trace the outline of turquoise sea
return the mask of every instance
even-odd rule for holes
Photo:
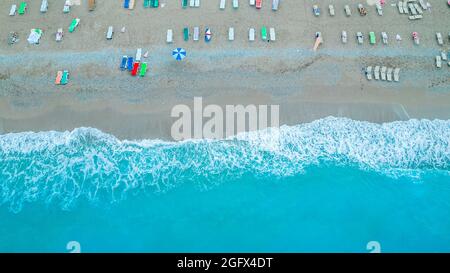
[[[14,133],[0,136],[0,252],[68,252],[66,246],[71,241],[78,241],[82,252],[368,252],[366,245],[372,241],[378,242],[382,252],[450,252],[450,121],[413,120],[379,124],[330,117],[310,123],[244,134],[225,140],[194,140],[176,143],[157,140],[123,141],[93,128],[79,128],[69,132]]]

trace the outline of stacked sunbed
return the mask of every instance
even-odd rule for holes
[[[158,8],[159,6],[159,0],[144,0],[143,3],[144,8]]]
[[[397,82],[399,82],[400,78],[400,68],[395,68],[378,65],[374,67],[370,66],[366,67],[364,71],[366,76],[367,80],[372,80],[373,78],[378,81],[378,80],[392,82],[392,81]]]
[[[407,15],[410,20],[415,20],[422,19],[425,10],[428,10],[428,6],[425,0],[402,0],[397,3],[397,6],[400,14],[402,14]]]
[[[55,83],[57,85],[64,85],[68,84],[69,76],[70,75],[68,70],[64,70],[62,71],[58,71],[56,76]]]

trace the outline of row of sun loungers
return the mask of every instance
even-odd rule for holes
[[[375,66],[374,68],[371,66],[369,66],[365,68],[365,72],[367,80],[369,80],[369,81],[373,79],[378,80],[392,82],[392,81],[396,82],[399,82],[400,78],[400,68],[394,68],[383,66]]]
[[[447,62],[447,64],[450,68],[450,50],[447,54],[445,51],[442,51],[440,55],[438,55],[435,57],[436,67],[438,68],[442,68],[442,62]]]
[[[25,2],[21,2],[18,8],[16,4],[12,5],[9,14],[9,16],[15,16],[16,14],[16,13],[20,15],[24,15],[27,9],[27,3]]]
[[[144,8],[158,8],[159,6],[159,0],[144,0],[143,4]]]
[[[261,39],[265,41],[276,41],[276,37],[275,28],[271,27],[268,31],[267,27],[263,26],[261,29]],[[200,31],[199,27],[193,27],[193,35],[192,37],[193,41],[199,41]],[[173,32],[172,28],[167,30],[166,43],[173,43],[174,39],[173,38]],[[190,32],[188,27],[183,28],[183,41],[189,41],[190,37]],[[235,37],[235,32],[233,27],[228,28],[228,41],[234,41]],[[254,28],[249,28],[249,41],[255,41],[256,32]],[[206,29],[205,35],[205,39],[211,34],[209,28]],[[209,34],[208,35],[208,30],[209,30]]]
[[[125,71],[129,71],[132,76],[136,76],[139,74],[140,77],[144,77],[146,74],[148,70],[148,63],[146,62],[141,62],[142,54],[142,49],[137,49],[136,58],[134,59],[133,57],[129,56],[123,56],[120,65],[120,70]]]
[[[362,16],[366,16],[368,12],[366,8],[362,4],[358,4],[357,9],[360,15]],[[321,12],[321,11],[320,7],[316,4],[317,5],[313,5],[313,10],[312,8],[313,13],[316,17],[320,16]],[[346,16],[349,17],[352,15],[352,11],[350,5],[344,5],[344,11]],[[336,13],[334,5],[330,4],[329,6],[328,4],[328,11],[329,15],[333,17]],[[383,15],[383,7],[378,2],[375,6],[378,15],[381,16]]]
[[[409,20],[415,20],[424,18],[423,17],[424,11],[428,9],[428,7],[424,0],[402,0],[404,1],[399,1],[397,4],[398,10],[400,14],[408,15]]]
[[[65,85],[67,84],[69,79],[69,75],[70,75],[68,70],[64,70],[62,71],[58,71],[56,76],[55,83],[57,85]]]

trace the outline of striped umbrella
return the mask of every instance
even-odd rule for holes
[[[174,58],[175,59],[179,61],[183,60],[186,56],[186,50],[182,48],[178,48],[173,50],[172,55]]]

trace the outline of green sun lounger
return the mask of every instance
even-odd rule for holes
[[[22,2],[19,7],[18,12],[19,15],[23,15],[25,12],[27,7],[27,3],[26,2]]]
[[[267,29],[264,25],[261,30],[261,36],[262,40],[266,41],[267,39]]]
[[[159,0],[151,0],[151,7],[156,8],[159,6]]]
[[[189,28],[185,27],[183,30],[184,41],[188,41],[189,39]]]
[[[69,27],[69,32],[73,32],[78,25],[79,21],[79,19],[77,18],[75,19],[74,19]]]
[[[188,4],[188,0],[182,0],[182,8],[187,8]]]
[[[60,84],[62,85],[66,85],[68,82],[69,76],[69,72],[66,70],[64,70],[61,78]]]
[[[146,8],[150,7],[150,0],[144,0],[143,4],[144,8]]]
[[[374,32],[371,32],[369,33],[370,41],[371,44],[375,44],[376,42],[376,37]]]
[[[144,63],[141,63],[140,68],[140,74],[139,72],[140,77],[144,77],[147,71],[147,68],[148,66],[146,62],[142,62]]]

